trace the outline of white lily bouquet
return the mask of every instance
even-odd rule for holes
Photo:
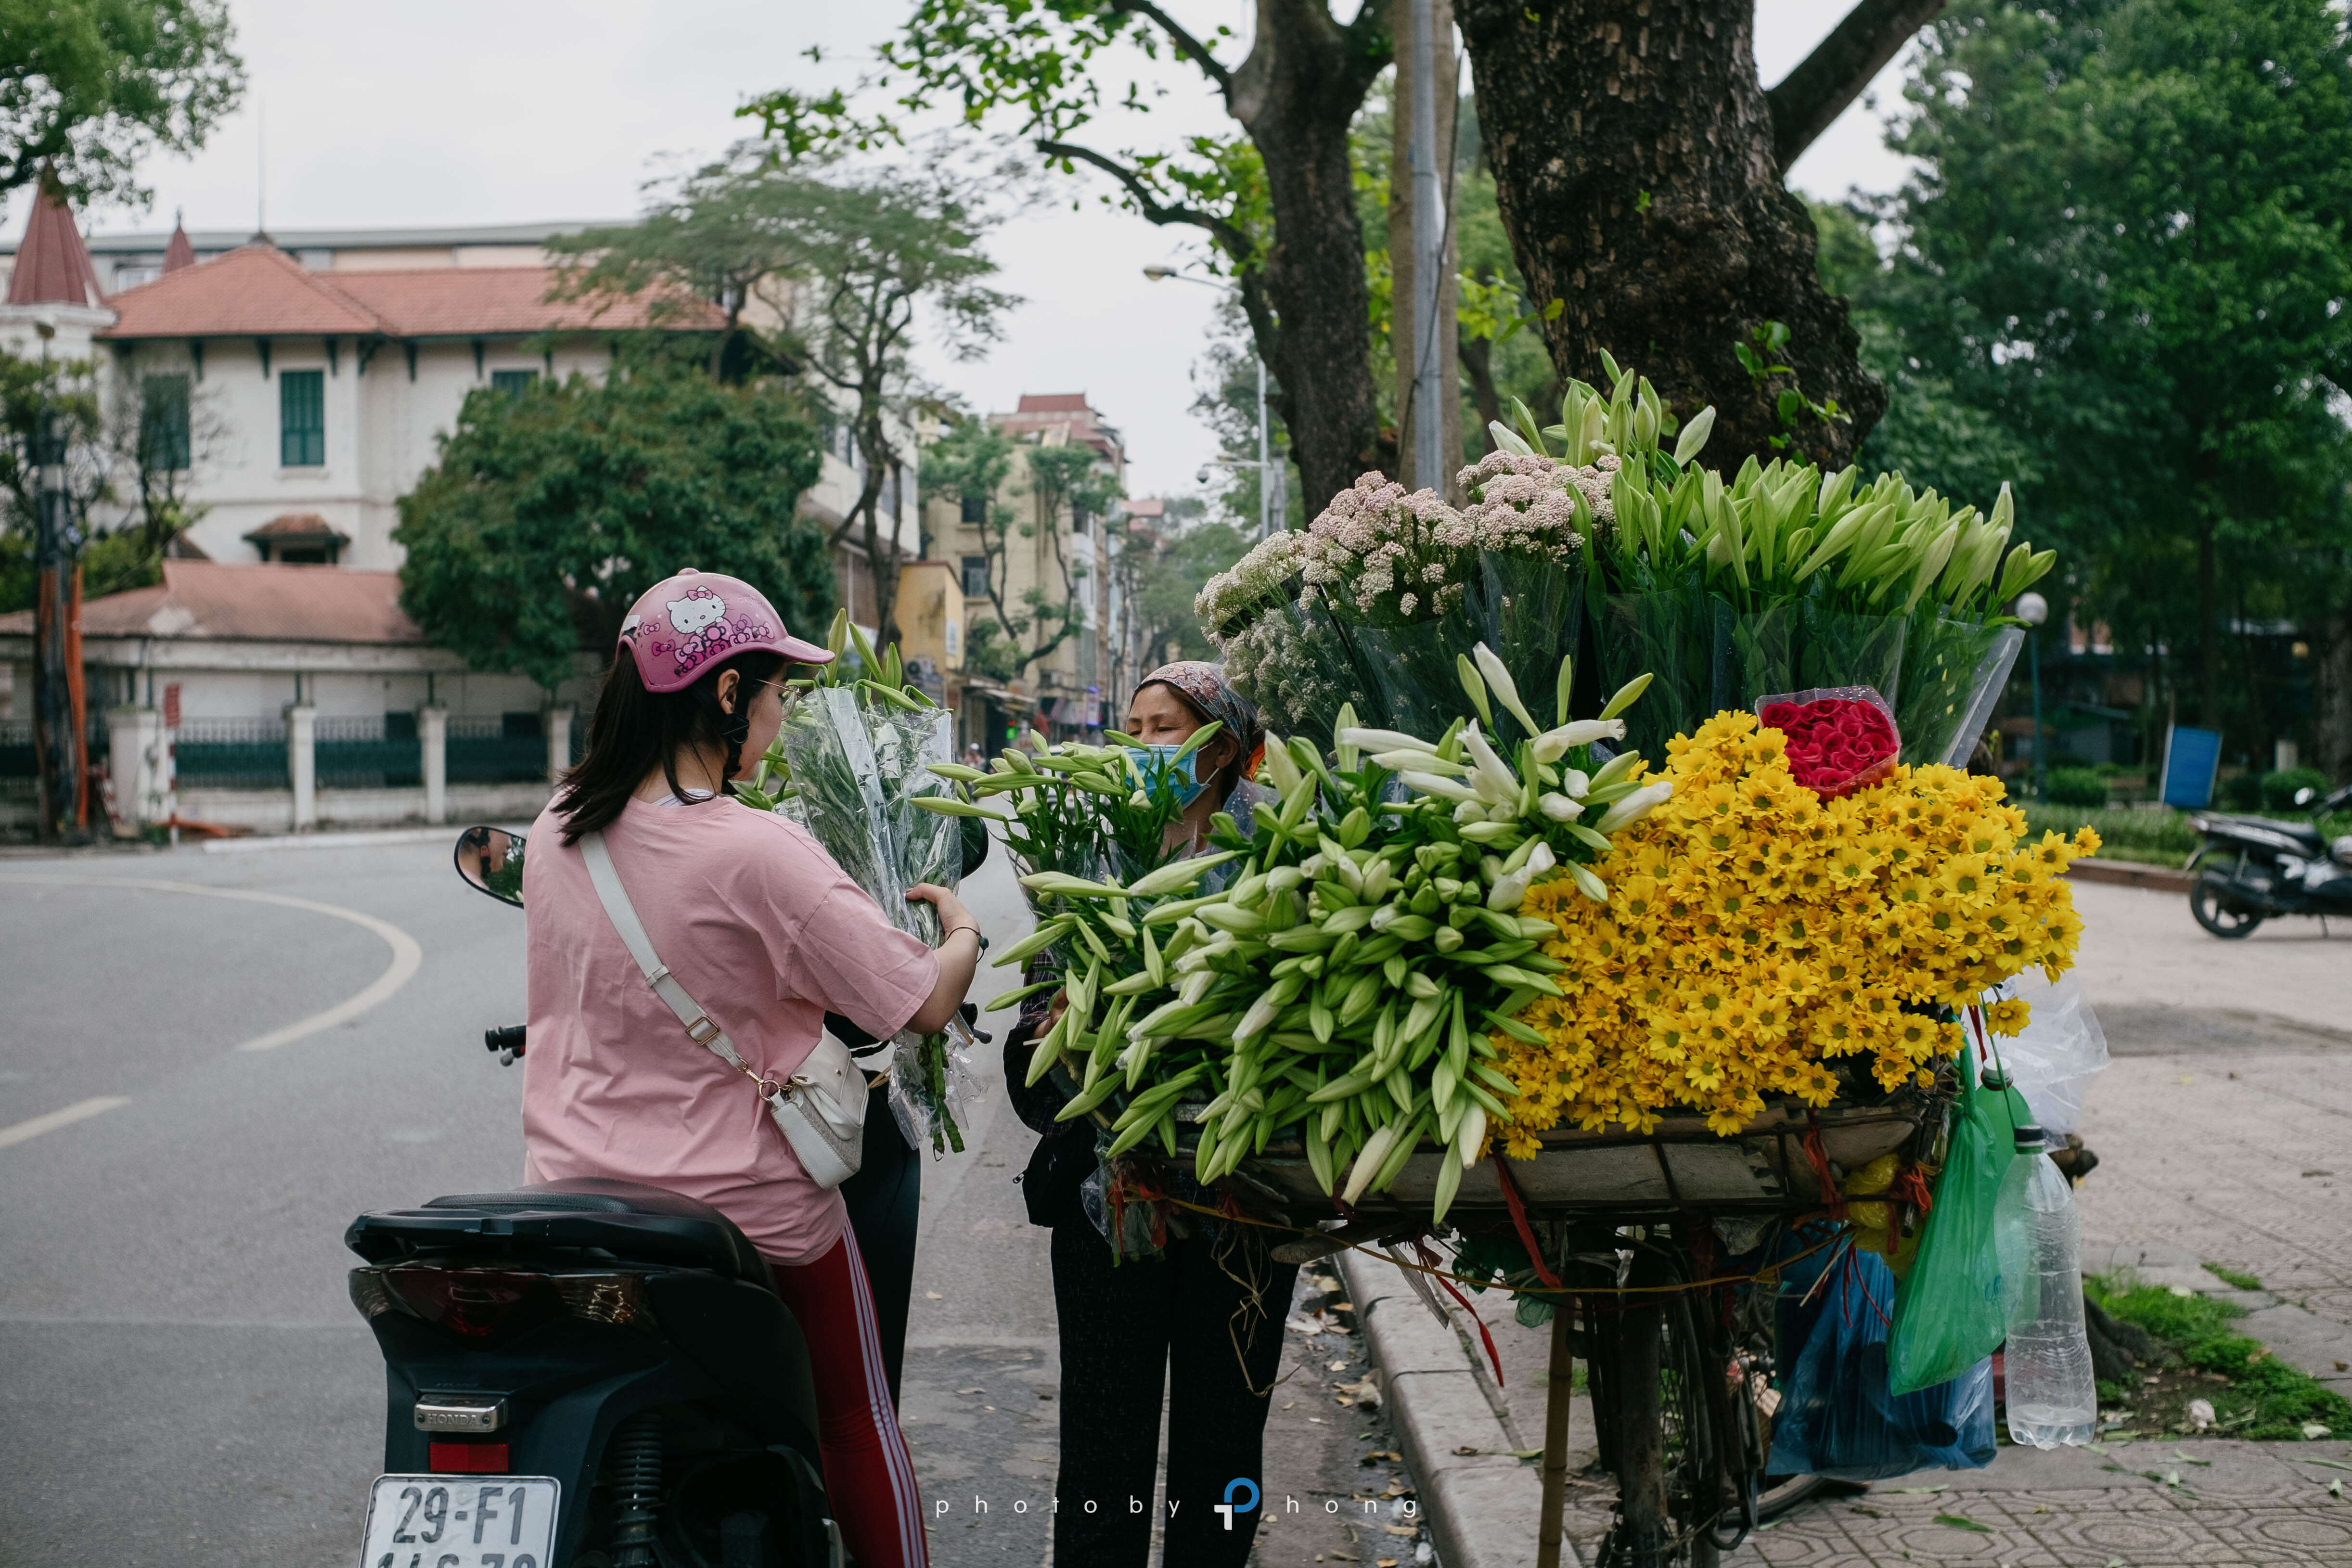
[[[918,807],[918,800],[952,793],[930,767],[953,760],[952,716],[904,680],[897,647],[878,658],[866,638],[837,614],[829,640],[836,654],[854,644],[862,675],[853,674],[839,658],[806,687],[740,799],[755,809],[785,812],[803,823],[853,881],[870,894],[891,922],[936,948],[941,937],[934,906],[906,900],[908,889],[925,883],[953,888],[961,879],[962,837],[957,821]],[[941,1153],[964,1148],[956,1114],[980,1093],[968,1032],[958,1019],[936,1036],[900,1033],[892,1068],[892,1111],[911,1144]]]

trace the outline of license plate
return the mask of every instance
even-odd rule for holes
[[[360,1568],[547,1568],[555,1536],[560,1484],[552,1478],[499,1476],[385,1475],[374,1480]]]

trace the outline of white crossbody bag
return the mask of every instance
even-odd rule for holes
[[[601,834],[591,832],[579,840],[593,886],[608,915],[653,991],[678,1018],[688,1036],[751,1080],[804,1171],[821,1188],[835,1188],[857,1171],[862,1155],[863,1126],[868,1101],[866,1082],[845,1045],[823,1031],[817,1046],[787,1081],[780,1084],[763,1078],[745,1062],[728,1037],[660,962],[622,883]]]

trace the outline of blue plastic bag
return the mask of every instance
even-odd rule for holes
[[[1874,1253],[1840,1244],[1789,1265],[1782,1273],[1776,1319],[1782,1401],[1774,1418],[1769,1469],[1773,1474],[1817,1474],[1855,1480],[1875,1480],[1931,1468],[1979,1468],[1991,1462],[1996,1447],[1990,1356],[1950,1381],[1902,1395],[1891,1393],[1886,1352],[1896,1281],[1884,1261]]]

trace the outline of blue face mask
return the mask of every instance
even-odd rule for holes
[[[1177,756],[1181,746],[1155,744],[1147,748],[1160,770],[1167,773],[1175,789],[1179,805],[1188,806],[1205,790],[1206,784],[1196,776],[1197,752]]]

